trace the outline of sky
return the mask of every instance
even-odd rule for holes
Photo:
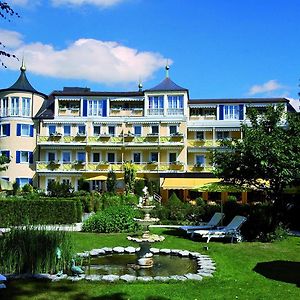
[[[6,0],[20,14],[20,18],[12,17],[8,20],[0,18],[0,42],[6,45],[5,50],[17,55],[21,61],[1,57],[8,69],[0,68],[0,89],[10,87],[19,76],[22,57],[24,57],[27,77],[36,90],[48,94],[55,90],[60,90],[65,86],[89,87],[94,91],[136,91],[140,80],[146,90],[160,83],[165,77],[165,64],[170,64],[170,78],[179,85],[190,90],[189,94],[191,99],[216,98],[279,97],[298,98],[300,71],[300,21],[300,0],[58,0]]]

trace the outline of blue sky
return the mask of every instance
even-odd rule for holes
[[[273,97],[282,96],[297,98],[300,66],[300,55],[299,51],[300,39],[300,4],[298,0],[175,0],[6,0],[21,15],[20,19],[12,18],[10,23],[0,18],[0,39],[9,49],[20,57],[24,54],[28,77],[35,88],[44,93],[49,93],[53,90],[61,89],[65,86],[86,86],[98,91],[116,91],[137,90],[137,85],[140,77],[145,89],[150,88],[159,83],[165,76],[164,66],[168,58],[171,65],[170,78],[178,84],[189,89],[191,98]],[[0,69],[0,88],[9,87],[18,78],[20,62],[4,60],[9,69]]]

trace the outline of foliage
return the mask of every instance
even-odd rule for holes
[[[100,205],[101,209],[105,209],[109,207],[114,206],[130,205],[132,206],[137,204],[138,202],[138,198],[136,195],[132,194],[124,194],[120,195],[109,193],[105,193],[101,195],[100,201]]]
[[[83,179],[84,178],[80,178],[78,181],[78,191],[84,191],[89,192],[90,188],[90,186],[88,181]]]
[[[18,13],[13,10],[8,3],[1,1],[0,2],[0,18],[8,19],[10,21],[9,17],[14,17],[12,16],[20,17]],[[7,67],[3,62],[1,59],[1,56],[4,56],[9,58],[12,57],[16,59],[18,59],[15,55],[3,50],[0,50],[0,61],[1,65],[5,68],[7,68]],[[5,46],[0,40],[0,46],[2,49],[6,47]],[[0,164],[1,166],[1,162]]]
[[[47,200],[35,199],[31,200],[22,198],[9,198],[5,200],[1,200],[0,211],[1,218],[0,221],[0,227],[3,227],[12,225],[35,224],[72,224],[81,221],[82,210],[80,201],[65,199],[51,199]]]
[[[135,179],[137,170],[134,164],[129,162],[126,162],[124,165],[124,176],[125,190],[126,194],[131,193],[133,192],[134,188]]]
[[[67,232],[59,231],[46,231],[44,228],[38,229],[33,228],[33,226],[27,226],[24,228],[11,228],[11,231],[3,236],[0,240],[0,273],[19,274],[30,273],[28,274],[45,273],[56,273],[62,270],[65,270],[73,255],[71,237]],[[57,259],[56,254],[56,250],[58,247],[61,251],[61,258]]]
[[[143,190],[145,186],[145,180],[141,179],[139,180],[135,180],[134,187],[134,191],[137,196],[143,196],[144,194]],[[150,192],[149,193],[150,195]]]
[[[17,195],[20,191],[20,187],[18,183],[18,182],[15,181],[13,184],[13,188],[12,193],[13,195]]]
[[[215,166],[215,174],[220,178],[224,178],[225,182],[241,185],[253,189],[265,191],[267,199],[271,202],[275,202],[279,207],[283,207],[281,202],[283,190],[290,184],[291,184],[300,173],[300,116],[292,113],[285,115],[283,106],[279,106],[275,107],[269,106],[264,114],[260,114],[254,109],[249,110],[248,115],[252,126],[242,124],[243,140],[231,140],[221,142],[221,146],[226,147],[228,151],[215,150],[213,157],[213,161]],[[286,117],[287,123],[282,122]]]
[[[112,206],[105,209],[99,212],[92,216],[84,222],[82,230],[88,232],[97,232],[101,233],[118,232],[130,232],[134,231],[138,228],[137,224],[134,220],[135,212],[134,208],[126,205],[120,205],[118,206]]]
[[[0,155],[0,171],[4,171],[8,168],[7,164],[9,164],[10,160],[10,158],[5,155]],[[1,50],[0,52],[1,54]]]
[[[110,171],[109,172],[107,178],[106,185],[107,183],[107,191],[111,193],[115,193],[116,191],[116,173],[112,170]]]
[[[31,195],[34,191],[34,190],[31,184],[25,184],[22,188],[22,194],[29,195]]]
[[[48,193],[50,197],[69,197],[71,196],[73,192],[73,188],[71,184],[66,182],[62,182],[62,183],[52,180],[54,181],[50,181],[47,188]]]

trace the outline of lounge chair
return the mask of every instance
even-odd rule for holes
[[[207,243],[209,243],[210,239],[213,238],[221,238],[230,237],[232,243],[234,239],[238,242],[241,241],[242,237],[241,236],[240,229],[242,225],[247,219],[246,217],[240,216],[235,216],[232,220],[227,226],[218,228],[216,229],[202,230],[198,230],[194,231],[193,235],[199,235],[204,238],[207,238]]]
[[[189,226],[182,226],[178,228],[181,230],[182,230],[186,232],[186,234],[190,234],[192,235],[195,230],[208,229],[212,229],[218,226],[224,217],[225,215],[222,213],[220,213],[216,212],[212,217],[208,223],[200,223],[199,225]]]

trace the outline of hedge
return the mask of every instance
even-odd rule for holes
[[[55,199],[51,200],[41,200],[33,199],[35,200],[17,199],[7,199],[3,200],[0,200],[0,227],[16,225],[33,224],[70,224],[82,221],[81,220],[82,212],[82,207],[80,201],[72,200],[59,200]]]

